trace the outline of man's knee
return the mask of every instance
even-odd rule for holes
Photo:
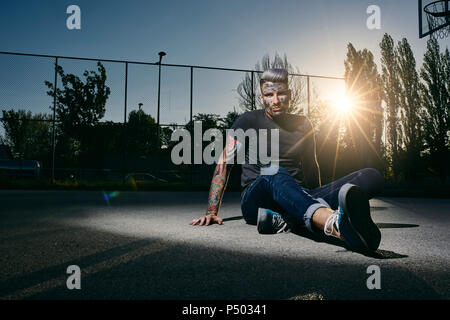
[[[279,167],[277,172],[274,174],[265,177],[269,177],[269,182],[270,180],[274,181],[278,181],[276,182],[279,183],[288,180],[293,179],[288,170],[282,167]]]
[[[257,219],[252,217],[248,217],[244,216],[244,219],[247,224],[252,225],[257,225]]]
[[[257,223],[257,215],[258,207],[253,205],[244,205],[244,203],[241,203],[241,208],[242,216],[247,224],[254,225],[258,224]]]
[[[286,175],[290,175],[289,171],[286,169],[280,166],[274,166],[266,168],[261,168],[261,176],[269,176]]]
[[[381,173],[377,170],[373,168],[366,168],[361,170],[366,182],[369,182],[369,190],[367,190],[369,196],[372,197],[378,193],[383,189],[384,183],[384,179]]]

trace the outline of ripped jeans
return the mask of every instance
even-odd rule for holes
[[[285,168],[280,167],[278,171],[275,175],[261,175],[246,189],[241,199],[241,208],[244,219],[249,224],[256,224],[257,218],[258,208],[267,208],[279,213],[284,217],[297,223],[304,224],[309,231],[314,232],[312,225],[312,216],[316,210],[323,207],[327,207],[336,210],[338,207],[338,194],[341,187],[347,183],[352,183],[362,188],[366,193],[369,199],[382,189],[384,182],[382,175],[376,170],[371,168],[367,168],[359,170],[343,177],[326,185],[313,189],[307,189],[298,184]]]

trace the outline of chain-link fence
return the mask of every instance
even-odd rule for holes
[[[193,120],[211,119],[222,130],[231,124],[232,116],[245,111],[241,108],[237,88],[247,74],[253,80],[249,97],[253,108],[257,108],[258,87],[256,79],[260,71],[237,69],[131,61],[55,56],[5,52],[0,52],[0,110],[2,110],[0,132],[0,176],[4,180],[31,178],[46,181],[64,181],[75,184],[85,181],[104,183],[115,182],[138,184],[209,184],[214,167],[210,165],[174,165],[169,154],[173,143],[170,139],[172,132],[177,129],[192,126]],[[337,80],[341,86],[343,78],[296,74],[291,74],[302,79],[302,112],[309,113],[314,98],[313,81]],[[97,110],[99,87],[92,86],[88,91],[88,77],[102,74],[98,62],[103,66],[106,76],[105,85],[110,91],[101,111]],[[90,100],[94,110],[92,114],[76,102]],[[239,181],[239,172],[234,172],[234,181]]]

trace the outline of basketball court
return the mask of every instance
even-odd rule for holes
[[[310,237],[301,230],[291,233],[271,235],[259,235],[255,226],[247,225],[240,215],[239,193],[226,193],[221,215],[225,223],[206,227],[190,226],[187,222],[204,213],[208,192],[122,192],[106,204],[102,192],[90,191],[0,191],[1,213],[1,259],[0,299],[326,299],[450,299],[450,259],[448,251],[450,220],[449,214],[450,199],[382,198],[371,200],[372,216],[383,234],[379,250],[372,256],[348,251],[338,243]],[[66,272],[69,265],[78,265],[81,271],[81,290],[69,290],[65,284],[69,276]],[[366,284],[368,277],[367,268],[374,265],[380,268],[381,289],[369,290]]]
[[[103,191],[56,191],[0,190],[0,242],[2,257],[0,264],[0,299],[236,299],[342,300],[347,299],[450,299],[450,257],[448,247],[450,240],[450,199],[398,198],[378,198],[370,200],[372,216],[382,233],[380,248],[374,254],[365,254],[349,251],[338,242],[310,236],[304,230],[274,235],[259,235],[255,227],[245,223],[240,213],[240,193],[226,191],[220,215],[224,220],[224,224],[201,227],[188,225],[190,220],[205,213],[208,192],[115,192],[113,197],[106,197]],[[418,0],[418,37],[447,38],[450,30],[450,1]],[[81,290],[69,290],[67,267],[77,265],[81,271]],[[369,289],[367,282],[371,274],[367,269],[372,266],[379,266],[381,288]]]

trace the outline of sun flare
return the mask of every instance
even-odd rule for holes
[[[336,109],[336,111],[340,113],[341,114],[346,115],[350,113],[353,108],[353,104],[354,105],[352,98],[347,95],[341,95],[343,96],[339,96],[334,99],[334,105]]]

